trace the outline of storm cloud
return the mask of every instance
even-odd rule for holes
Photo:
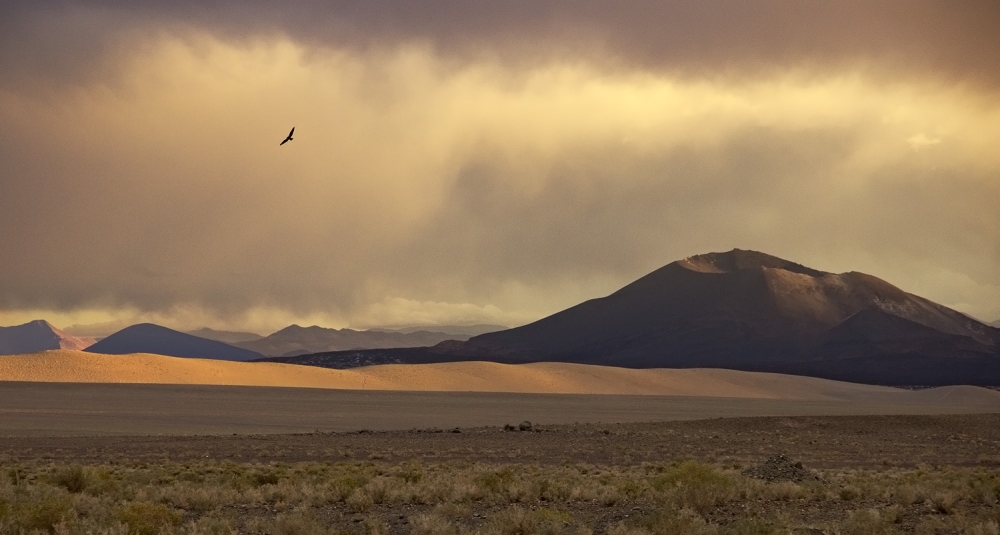
[[[994,146],[1000,137],[1000,39],[992,25],[1000,15],[996,3],[883,2],[731,2],[514,2],[487,6],[466,2],[157,3],[69,2],[0,7],[0,163],[0,325],[44,315],[64,324],[144,318],[175,326],[275,329],[293,321],[357,327],[454,322],[523,323],[616,288],[681,256],[736,247],[757,249],[824,270],[862,270],[985,320],[1000,316],[1000,159]],[[290,126],[296,126],[296,140],[277,148]]]

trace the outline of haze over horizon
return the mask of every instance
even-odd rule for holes
[[[750,248],[828,272],[861,271],[985,321],[1000,320],[1000,34],[997,2],[860,1],[808,4],[788,0],[679,4],[550,0],[484,5],[453,0],[400,2],[134,3],[110,1],[5,3],[0,13],[0,326],[44,318],[58,326],[144,320],[178,329],[212,328],[267,333],[291,324],[359,328],[444,324],[524,324],[593,297],[603,296],[674,260],[711,251]],[[295,141],[277,146],[294,125]]]

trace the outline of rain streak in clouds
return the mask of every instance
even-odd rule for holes
[[[263,4],[52,3],[0,8],[0,163],[0,325],[44,317],[63,325],[139,317],[173,326],[272,330],[292,322],[358,327],[440,323],[524,323],[616,288],[674,259],[709,251],[750,247],[828,271],[864,270],[918,294],[988,320],[1000,317],[1000,73],[995,3],[846,2],[813,6],[796,2],[720,3],[668,8],[660,3],[528,2],[489,7],[463,2],[293,3],[278,10]],[[277,147],[292,125],[296,140]]]

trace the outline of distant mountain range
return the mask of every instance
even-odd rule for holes
[[[35,320],[22,325],[7,327],[0,327],[0,355],[32,353],[55,349],[64,349],[81,350],[93,344],[95,339],[87,337],[75,337],[56,328],[44,320]]]
[[[508,329],[509,327],[500,325],[490,324],[477,324],[475,325],[424,325],[393,328],[374,328],[370,331],[396,332],[403,333],[427,332],[442,333],[462,338],[453,338],[456,339],[462,339],[487,333],[499,331]]]
[[[145,323],[130,326],[107,337],[87,348],[87,352],[107,354],[151,353],[168,356],[238,361],[247,361],[263,358],[261,354],[221,342],[191,335],[154,324]]]
[[[522,327],[493,331],[501,326],[415,327],[361,331],[292,325],[268,336],[206,329],[185,333],[150,324],[132,325],[92,345],[93,339],[74,337],[41,320],[0,330],[0,354],[28,353],[51,349],[84,349],[96,353],[142,353],[229,360],[265,360],[338,368],[387,363],[420,363],[477,360],[511,363],[551,361],[639,368],[711,367],[808,375],[864,383],[931,386],[949,384],[1000,385],[1000,330],[946,307],[908,293],[876,277],[856,272],[830,274],[759,252],[739,250],[698,255],[671,263],[604,297],[591,300]]]
[[[1000,319],[997,320],[989,324],[990,325],[994,327],[1000,328]]]
[[[187,334],[198,337],[223,342],[229,344],[259,340],[264,336],[254,333],[245,332],[223,331],[206,328],[202,328],[194,331],[188,331]]]
[[[290,326],[268,336],[248,332],[224,331],[205,328],[185,333],[149,323],[128,326],[97,341],[93,338],[72,336],[42,320],[37,320],[24,325],[12,327],[0,327],[0,355],[38,352],[50,349],[88,349],[92,352],[110,354],[147,353],[183,357],[212,358],[226,360],[252,360],[269,356],[292,355],[350,349],[409,347],[422,347],[434,345],[445,340],[465,340],[474,335],[506,328],[496,325],[448,326],[433,327],[440,330],[430,331],[428,327],[404,327],[396,329],[373,329],[367,331]]]
[[[641,368],[658,367],[713,367],[810,375],[857,382],[905,385],[975,384],[1000,385],[1000,331],[956,311],[908,293],[876,277],[856,272],[837,274],[820,271],[759,252],[738,250],[700,255],[673,262],[606,297],[594,299],[522,327],[476,336],[464,342],[447,341],[430,348],[338,352],[269,360],[335,367],[361,363],[485,360],[508,363],[553,361]]]
[[[391,331],[387,330],[371,330],[361,331],[349,329],[334,329],[315,326],[307,327],[292,325],[258,340],[234,343],[234,345],[269,356],[290,356],[330,351],[379,348],[401,348],[431,346],[446,340],[466,340],[471,335],[422,330]],[[465,327],[470,331],[490,329],[485,326]]]

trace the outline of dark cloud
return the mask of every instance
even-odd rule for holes
[[[152,313],[194,307],[198,318],[242,318],[255,308],[372,324],[469,318],[481,321],[527,320],[610,290],[685,255],[737,247],[759,249],[822,269],[865,271],[964,310],[1000,315],[999,162],[992,147],[1000,130],[996,85],[1000,80],[1000,4],[993,2],[517,2],[453,2],[83,2],[3,4],[0,16],[0,310],[130,310]],[[276,144],[294,124],[298,136],[279,151]]]
[[[198,30],[241,41],[283,34],[311,46],[379,48],[414,42],[428,43],[444,54],[461,58],[491,56],[512,61],[532,61],[542,57],[582,57],[626,65],[670,70],[699,76],[754,75],[791,67],[822,70],[838,64],[881,74],[888,67],[893,73],[906,72],[996,86],[1000,81],[1000,32],[996,31],[1000,5],[994,1],[943,2],[928,0],[806,2],[787,0],[686,2],[569,0],[497,2],[468,2],[463,0],[371,1],[299,1],[285,2],[105,2],[7,3],[0,13],[4,31],[0,41],[4,66],[50,75],[89,72],[109,54],[118,54],[123,37],[149,36],[150,32]]]

